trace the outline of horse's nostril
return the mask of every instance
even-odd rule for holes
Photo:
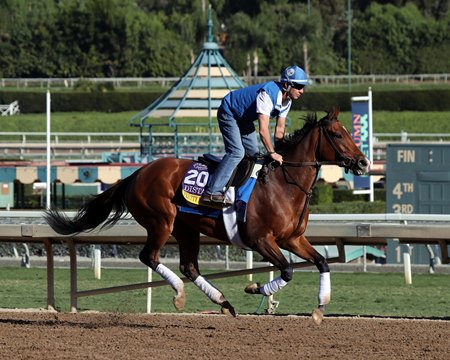
[[[361,168],[365,168],[369,166],[370,162],[368,159],[362,159],[358,161],[358,166]]]

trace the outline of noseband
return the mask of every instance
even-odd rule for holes
[[[321,162],[321,165],[329,164],[330,165],[337,165],[341,167],[345,168],[345,172],[348,173],[349,170],[353,168],[354,164],[356,163],[354,159],[345,156],[340,152],[335,143],[328,132],[324,127],[323,125],[319,123],[320,134],[319,135],[319,142],[318,149],[320,149],[320,144],[322,136],[323,133],[331,146],[337,155],[338,158],[343,160],[339,161],[327,162]]]
[[[322,165],[336,165],[345,168],[346,174],[354,166],[355,162],[354,160],[350,158],[343,155],[339,150],[330,135],[326,130],[324,126],[322,121],[318,121],[319,133],[319,137],[318,144],[316,150],[316,160],[319,156],[318,151],[320,150],[322,141],[322,137],[325,136],[328,142],[336,153],[338,158],[343,160],[329,161],[322,161],[318,160],[314,161],[296,162],[287,161],[283,160],[283,162],[281,166],[298,167],[314,166],[319,169]]]

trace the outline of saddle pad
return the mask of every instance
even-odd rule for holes
[[[190,167],[186,173],[182,183],[182,194],[186,201],[195,205],[198,205],[201,197],[205,189],[205,187],[208,181],[209,175],[208,167],[204,164],[197,162],[193,162]]]
[[[233,205],[223,209],[223,220],[227,235],[231,243],[236,246],[244,250],[252,251],[251,249],[244,244],[240,236],[238,228],[237,217],[238,217],[237,208],[235,200],[235,192],[234,187],[230,187],[225,195],[227,199],[233,202]]]
[[[251,175],[244,185],[240,187],[236,192],[232,185],[226,193],[226,197],[233,205],[220,210],[210,208],[199,205],[199,201],[206,185],[209,175],[207,166],[201,163],[193,163],[190,167],[186,174],[182,184],[182,190],[183,196],[186,201],[187,206],[179,206],[179,211],[213,218],[217,218],[222,214],[227,236],[232,244],[244,250],[251,250],[242,241],[239,234],[237,221],[246,221],[246,214],[247,204],[257,179],[259,171],[262,167],[262,162],[257,162],[254,167]]]
[[[236,246],[242,249],[247,250],[251,250],[242,241],[239,234],[237,220],[238,215],[236,204],[235,204],[222,210],[218,210],[202,206],[192,207],[194,206],[179,206],[179,211],[182,212],[214,218],[218,218],[222,213],[225,228],[228,237],[231,243]],[[227,191],[226,196],[227,200],[234,202],[235,198],[235,191],[234,187],[230,187]]]

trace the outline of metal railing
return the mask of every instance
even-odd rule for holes
[[[138,87],[138,88],[157,85],[162,87],[171,86],[179,80],[179,77],[118,77],[116,78],[4,78],[0,79],[0,87],[8,87],[25,88],[29,87],[40,88],[71,88],[79,84],[80,80],[95,83],[110,84],[117,88],[124,87]],[[351,75],[351,79],[354,84],[373,84],[377,83],[384,84],[397,84],[405,83],[409,84],[416,83],[450,83],[450,74],[444,73],[442,74],[380,74],[358,75]],[[339,86],[348,84],[349,75],[310,75],[311,83],[315,85]],[[278,75],[274,76],[260,76],[248,78],[242,77],[248,84],[263,82],[278,79]]]
[[[82,132],[78,133],[64,132],[56,132],[51,134],[51,151],[53,160],[61,160],[76,159],[102,161],[105,153],[124,153],[128,152],[139,153],[142,145],[139,132],[112,132],[92,133]],[[152,153],[154,157],[175,156],[192,158],[207,152],[219,155],[224,153],[222,136],[218,132],[211,135],[203,133],[155,133],[152,137]],[[0,132],[0,142],[1,146],[0,159],[44,160],[46,156],[46,132]],[[398,133],[373,133],[374,160],[385,160],[387,144],[400,142],[423,143],[450,143],[450,133],[413,133],[402,132]]]
[[[389,141],[400,142],[450,142],[450,133],[410,133],[403,131],[399,133],[374,133],[374,143],[385,142]]]
[[[139,142],[140,136],[139,132],[53,132],[50,134],[51,142],[56,144],[75,141],[89,144],[107,141],[121,144],[127,141],[134,141]],[[23,144],[40,143],[46,139],[46,132],[0,132],[0,143],[9,142],[19,142]]]

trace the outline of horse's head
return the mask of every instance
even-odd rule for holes
[[[352,171],[355,175],[360,175],[367,172],[369,168],[370,162],[360,150],[353,140],[351,135],[338,119],[339,111],[338,109],[332,109],[326,116],[318,121],[319,133],[320,131],[318,148],[316,154],[318,161],[336,161],[347,170]]]

